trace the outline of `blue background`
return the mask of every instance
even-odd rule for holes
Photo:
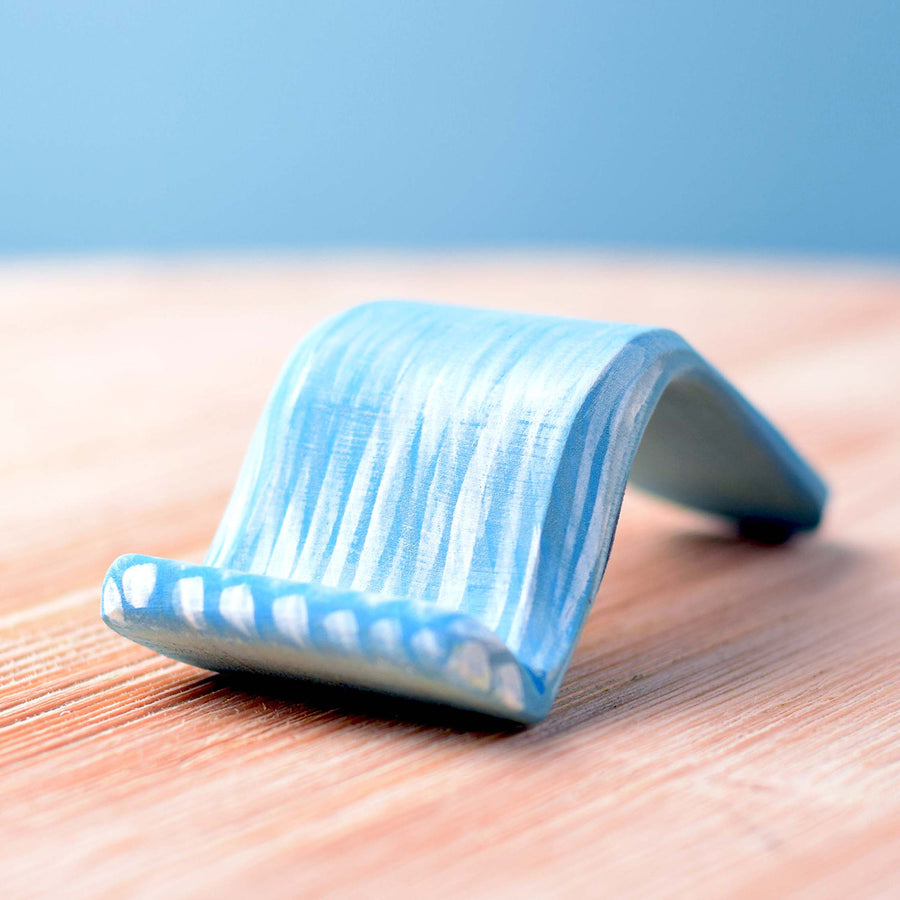
[[[237,2],[55,3],[9,0],[0,6],[0,253],[233,248],[567,244],[709,250],[728,249],[897,256],[900,248],[900,2],[786,0],[650,2]]]

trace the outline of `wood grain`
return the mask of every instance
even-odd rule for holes
[[[900,886],[900,382],[900,272],[854,266],[673,262],[579,255],[477,256],[5,263],[0,269],[0,421],[5,422],[0,464],[0,896],[472,896],[896,896]],[[344,691],[225,678],[171,662],[115,635],[99,621],[99,585],[108,562],[123,551],[199,560],[211,539],[263,400],[291,346],[320,318],[374,296],[404,296],[667,325],[682,333],[784,429],[827,478],[834,494],[823,531],[775,550],[735,541],[714,523],[630,492],[607,574],[556,707],[541,726],[506,734],[485,730],[485,722]]]

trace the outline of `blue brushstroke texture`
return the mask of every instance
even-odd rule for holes
[[[203,566],[129,555],[112,565],[104,595],[104,617],[119,632],[181,660],[214,669],[243,668],[346,682],[450,703],[526,722],[542,718],[550,708],[604,571],[627,479],[672,500],[736,520],[759,535],[815,528],[821,516],[826,491],[817,477],[764,419],[674,332],[638,326],[393,301],[363,305],[326,321],[301,342],[288,362],[264,411],[224,518]],[[221,615],[222,588],[244,585],[250,619]],[[153,575],[152,592],[131,603],[125,575],[134,565]],[[198,616],[177,599],[183,578],[203,587]]]

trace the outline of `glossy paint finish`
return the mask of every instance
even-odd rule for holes
[[[103,617],[114,630],[177,659],[215,670],[240,669],[342,682],[460,706],[523,722],[540,720],[553,702],[606,564],[627,479],[673,500],[733,519],[756,536],[781,538],[818,524],[825,498],[824,485],[769,424],[674,332],[646,327],[392,301],[364,305],[324,322],[298,346],[280,378],[259,423],[228,508],[203,567],[133,555],[115,561],[103,587]]]

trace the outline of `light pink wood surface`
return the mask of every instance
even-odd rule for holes
[[[625,260],[582,255],[503,254],[481,256],[19,263],[0,265],[0,815],[0,896],[414,896],[839,897],[900,896],[900,271],[872,267]],[[684,335],[781,426],[825,476],[834,493],[823,530],[783,548],[767,549],[734,541],[718,524],[629,492],[605,581],[556,706],[544,724],[513,734],[481,733],[414,708],[368,710],[356,697],[238,683],[161,658],[103,627],[97,591],[107,565],[122,551],[199,560],[220,517],[261,405],[292,345],[316,322],[338,309],[375,296],[403,296],[670,326]]]

